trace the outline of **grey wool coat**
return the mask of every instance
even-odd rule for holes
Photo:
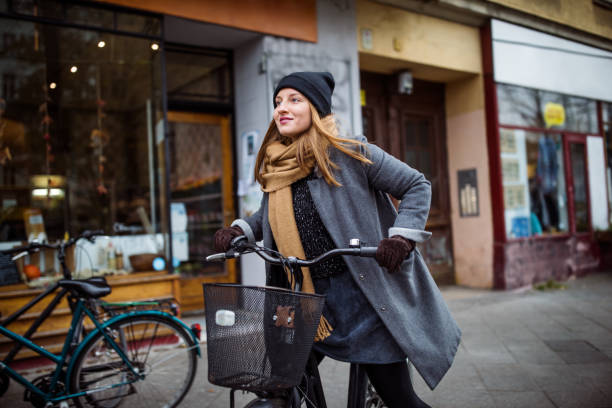
[[[351,238],[359,238],[362,243],[375,246],[384,238],[394,235],[400,235],[418,242],[426,241],[431,234],[424,230],[429,210],[431,195],[431,186],[422,174],[374,145],[368,143],[361,152],[372,161],[372,165],[364,164],[335,149],[330,152],[330,158],[338,167],[333,174],[342,187],[330,186],[321,176],[307,182],[317,210],[336,247],[347,247]],[[451,315],[419,251],[415,249],[403,263],[400,271],[392,274],[378,265],[375,259],[350,256],[343,257],[354,280],[396,341],[431,389],[438,384],[452,364],[461,336],[460,330]],[[248,218],[235,220],[232,224],[241,227],[251,242],[263,239],[265,247],[274,247],[274,240],[268,219],[268,195],[264,194],[260,209]],[[397,212],[386,193],[401,201]],[[271,269],[267,266],[268,282],[271,282]]]

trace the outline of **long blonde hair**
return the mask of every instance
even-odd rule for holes
[[[255,178],[260,184],[264,185],[262,174],[267,147],[273,142],[279,141],[287,145],[293,142],[297,143],[296,158],[299,166],[303,169],[308,170],[308,164],[313,158],[327,183],[338,187],[342,185],[333,177],[332,170],[339,167],[329,158],[329,148],[333,147],[363,163],[372,164],[370,160],[359,152],[359,147],[365,147],[364,143],[355,140],[339,137],[334,115],[330,114],[322,118],[314,106],[309,101],[312,123],[311,127],[294,141],[281,135],[272,119],[256,158],[255,173]]]

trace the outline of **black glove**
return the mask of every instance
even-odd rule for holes
[[[243,231],[240,227],[236,226],[222,228],[216,231],[214,235],[214,250],[221,252],[227,252],[230,248],[231,241],[238,236],[244,235]]]
[[[387,268],[389,272],[393,273],[400,269],[401,264],[410,254],[414,248],[415,242],[398,235],[395,235],[391,237],[381,240],[376,253],[375,258],[379,265]]]

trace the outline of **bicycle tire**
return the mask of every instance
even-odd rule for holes
[[[70,381],[72,393],[86,392],[88,394],[72,399],[78,407],[114,408],[121,403],[131,408],[144,407],[175,407],[181,402],[193,383],[197,368],[197,353],[194,340],[184,328],[170,317],[160,316],[140,316],[136,315],[118,321],[105,328],[106,332],[125,353],[130,363],[137,369],[139,374],[144,370],[145,374],[139,376],[134,374],[103,334],[99,332],[88,341],[76,358]]]

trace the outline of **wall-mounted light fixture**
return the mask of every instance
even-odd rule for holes
[[[398,93],[406,95],[412,94],[413,88],[413,80],[412,71],[406,70],[398,73],[397,75]]]

